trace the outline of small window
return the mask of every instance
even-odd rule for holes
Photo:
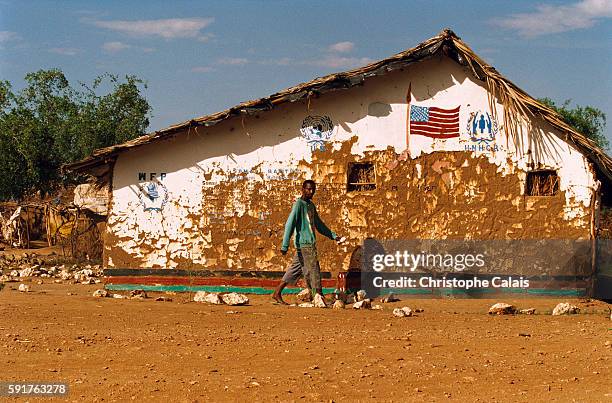
[[[552,196],[556,195],[559,189],[559,179],[557,173],[552,170],[544,170],[540,171],[527,172],[526,196]]]
[[[348,169],[347,190],[348,192],[357,191],[365,191],[374,190],[376,187],[376,181],[374,164],[366,162],[367,163],[349,163]]]

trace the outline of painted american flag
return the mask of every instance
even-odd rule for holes
[[[450,138],[459,137],[459,106],[453,109],[446,109],[435,107],[427,107],[410,105],[410,129],[409,133],[412,135],[421,135],[433,138]]]

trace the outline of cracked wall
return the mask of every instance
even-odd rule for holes
[[[503,124],[501,104],[497,106],[493,140],[471,133],[476,116],[495,116],[489,109],[486,89],[459,65],[442,56],[415,65],[408,69],[369,79],[362,86],[283,106],[259,115],[232,119],[211,128],[197,128],[120,155],[114,167],[112,198],[105,242],[105,266],[121,268],[167,268],[221,270],[283,270],[289,260],[279,253],[286,218],[305,178],[319,183],[314,200],[324,221],[332,230],[349,237],[349,244],[339,248],[331,241],[318,237],[322,269],[336,272],[345,269],[353,249],[367,237],[390,239],[411,238],[478,239],[589,239],[591,227],[591,201],[598,184],[584,156],[553,134],[552,128],[540,121],[525,122],[517,138],[508,138]],[[407,92],[410,87],[412,105],[459,108],[459,137],[439,139],[407,134]],[[560,190],[554,197],[525,196],[526,171],[535,169],[554,169],[559,174]],[[350,162],[372,162],[376,169],[376,190],[347,193],[347,169]]]

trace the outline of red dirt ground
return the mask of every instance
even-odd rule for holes
[[[384,311],[328,310],[271,305],[265,296],[250,296],[252,305],[241,307],[217,306],[189,302],[190,294],[170,295],[172,302],[157,302],[152,298],[143,301],[92,297],[95,286],[31,282],[32,293],[17,292],[18,283],[8,283],[0,293],[0,343],[2,354],[2,381],[61,381],[70,384],[69,401],[122,401],[126,400],[181,401],[449,401],[612,401],[612,322],[609,318],[609,305],[599,301],[569,300],[582,308],[580,315],[556,317],[547,314],[561,299],[504,300],[523,308],[536,307],[541,315],[487,316],[492,300],[408,300],[384,305]],[[391,309],[405,305],[425,310],[414,318],[394,318]]]

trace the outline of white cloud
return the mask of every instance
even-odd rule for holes
[[[514,14],[504,18],[500,18],[492,20],[492,24],[505,28],[511,29],[517,31],[522,37],[533,37],[543,35],[563,32],[592,27],[598,20],[612,17],[612,1],[608,0],[582,0],[580,2],[568,5],[553,5],[545,4],[537,6],[537,11],[530,13]]]
[[[107,42],[102,45],[102,49],[107,52],[110,53],[116,53],[129,48],[132,47],[129,45],[118,41],[114,41],[112,42]]]
[[[353,42],[345,41],[344,42],[340,42],[333,44],[329,46],[328,50],[332,52],[346,53],[351,51],[355,48],[353,47],[355,46]]]
[[[96,21],[93,22],[96,26],[134,36],[158,36],[166,39],[183,38],[201,38],[205,36],[199,31],[212,23],[215,18],[175,18],[171,19],[141,20],[130,21],[124,20]]]
[[[19,39],[20,38],[18,34],[16,32],[8,31],[0,31],[0,43],[6,42]]]
[[[374,60],[366,57],[359,58],[355,57],[345,57],[334,55],[330,55],[314,61],[309,62],[305,63],[323,67],[334,68],[349,68],[356,67],[370,63]]]
[[[282,57],[284,58],[276,59],[272,59],[259,61],[258,63],[264,65],[270,65],[287,66],[301,64],[305,64],[303,63],[299,63],[290,58],[286,57]]]
[[[215,69],[211,67],[207,66],[200,66],[196,67],[191,68],[191,72],[198,73],[207,73],[215,71]]]
[[[237,58],[228,57],[224,58],[217,59],[217,64],[229,65],[244,65],[248,63],[248,59],[244,58]]]
[[[258,61],[259,64],[266,65],[289,66],[302,66],[306,65],[323,67],[335,69],[359,67],[373,62],[373,59],[366,57],[345,57],[331,54],[323,56],[316,59],[308,60],[297,60],[286,57],[279,59],[271,59]]]
[[[81,52],[81,50],[76,48],[66,48],[57,47],[49,49],[49,52],[62,55],[69,56],[73,56]]]
[[[214,34],[210,33],[206,33],[206,34],[201,35],[196,38],[197,41],[205,43],[207,42],[214,37]]]

